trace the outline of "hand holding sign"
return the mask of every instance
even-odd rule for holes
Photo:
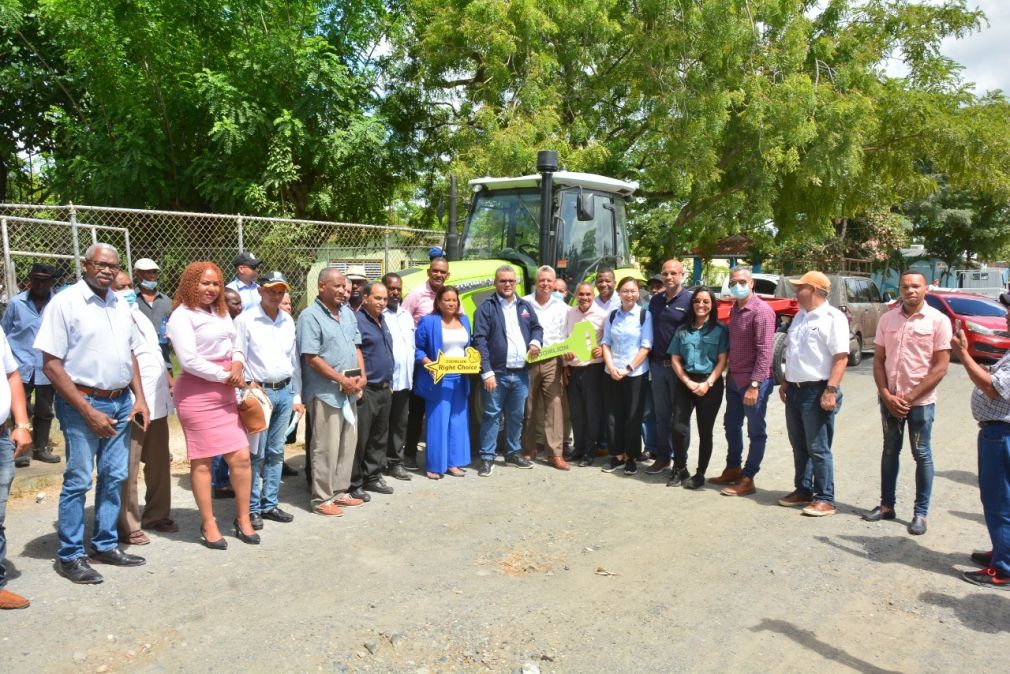
[[[563,356],[571,351],[580,361],[587,361],[592,359],[592,352],[596,345],[596,329],[590,321],[581,321],[573,326],[571,336],[565,341],[542,348],[537,356],[531,358],[527,358],[527,362],[533,363]]]
[[[476,374],[480,372],[480,364],[481,360],[479,352],[473,347],[467,347],[463,357],[453,357],[445,356],[443,352],[439,351],[438,358],[434,361],[423,366],[431,372],[435,384],[439,383],[443,376],[447,374]]]

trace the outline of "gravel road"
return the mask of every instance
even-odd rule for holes
[[[970,586],[957,575],[970,567],[970,550],[988,548],[975,479],[975,427],[967,404],[971,383],[956,364],[940,388],[934,446],[936,470],[928,534],[918,538],[906,534],[914,492],[913,461],[904,449],[896,522],[866,523],[858,515],[878,502],[881,432],[869,361],[847,373],[835,444],[838,516],[817,519],[777,506],[776,499],[792,489],[792,459],[785,432],[783,407],[776,397],[769,406],[769,446],[754,498],[726,498],[710,487],[696,492],[666,487],[664,478],[602,474],[598,466],[561,473],[539,463],[533,471],[499,467],[489,480],[470,472],[462,479],[391,481],[397,492],[333,520],[309,513],[303,477],[287,478],[281,504],[297,514],[294,524],[265,523],[262,546],[246,546],[230,535],[227,552],[208,551],[198,543],[198,516],[181,464],[174,495],[180,534],[152,535],[152,545],[130,549],[147,557],[148,565],[133,569],[99,567],[107,581],[99,586],[75,586],[54,574],[56,488],[39,504],[30,495],[11,503],[7,519],[12,589],[32,599],[31,609],[0,614],[0,669],[5,672],[206,671],[442,672],[821,671],[900,672],[1005,671],[1010,644],[1010,594]],[[718,437],[711,475],[721,470],[726,443]],[[233,518],[231,503],[215,502],[222,527]]]

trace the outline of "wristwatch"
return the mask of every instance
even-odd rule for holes
[[[751,381],[750,383],[750,387],[756,389],[760,387],[760,382],[756,381]]]
[[[633,369],[631,365],[629,364],[624,367],[625,371],[629,374],[633,372]]]
[[[33,429],[32,423],[28,422],[23,423],[18,423],[14,425],[14,430],[26,430],[32,433]]]
[[[827,385],[825,388],[825,392],[836,393],[837,393],[839,387],[831,385]]]

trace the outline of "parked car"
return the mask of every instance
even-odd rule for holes
[[[1003,356],[1010,347],[1010,334],[1007,330],[1006,314],[1008,310],[999,303],[979,294],[943,290],[927,292],[925,299],[928,305],[945,314],[952,321],[952,330],[959,320],[968,342],[968,352],[975,359],[984,361],[997,360]]]
[[[827,274],[831,284],[831,290],[828,296],[829,303],[843,312],[849,321],[850,329],[850,349],[848,364],[854,366],[861,362],[864,352],[873,351],[876,328],[880,318],[888,308],[888,298],[882,294],[874,281],[864,276],[833,274]],[[783,282],[778,285],[775,293],[780,297],[795,297],[795,287],[790,283]],[[793,275],[792,279],[799,278]]]

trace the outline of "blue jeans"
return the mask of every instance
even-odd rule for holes
[[[726,390],[727,407],[724,417],[724,426],[728,447],[726,468],[739,468],[742,462],[743,448],[743,423],[746,418],[750,447],[743,471],[744,476],[752,478],[759,472],[767,443],[766,414],[768,398],[774,383],[770,377],[760,384],[757,403],[753,406],[744,406],[743,397],[749,386],[738,388],[732,377],[727,377]]]
[[[483,460],[493,461],[495,457],[501,415],[504,410],[505,418],[506,456],[520,451],[525,404],[528,393],[528,372],[524,369],[519,371],[504,371],[495,373],[496,387],[492,393],[483,390],[483,412],[480,433],[480,455]]]
[[[881,504],[893,510],[896,499],[896,486],[899,469],[899,455],[902,448],[906,421],[910,438],[911,453],[916,463],[915,481],[916,485],[916,494],[913,514],[925,517],[928,512],[934,472],[931,450],[931,427],[934,419],[935,405],[931,404],[911,407],[907,417],[903,420],[896,419],[889,413],[882,401],[880,405],[883,429],[883,450],[881,462]]]
[[[820,400],[827,383],[821,385],[801,388],[789,387],[787,391],[786,414],[787,430],[794,457],[794,488],[815,500],[834,504],[833,462],[832,447],[835,417],[841,407],[842,399],[841,390],[836,395],[837,406],[829,413],[820,407]]]
[[[212,458],[212,487],[215,489],[231,488],[230,479],[230,473],[228,465],[221,454]]]
[[[59,505],[58,530],[58,558],[65,562],[85,556],[84,540],[85,528],[85,500],[92,483],[92,472],[97,465],[97,484],[95,492],[94,528],[90,547],[100,552],[116,548],[118,540],[117,523],[121,498],[121,484],[128,476],[128,466],[130,430],[130,413],[134,401],[131,393],[114,399],[83,396],[90,406],[116,420],[116,434],[110,438],[97,438],[90,429],[82,416],[61,397],[56,397],[56,414],[64,435],[67,459]]]
[[[992,565],[1000,575],[1006,577],[1010,576],[1010,424],[996,424],[981,429],[978,435],[978,475],[983,511],[993,548]]]
[[[283,389],[262,389],[273,405],[269,426],[265,431],[250,438],[250,454],[252,474],[252,480],[250,504],[250,514],[256,514],[277,508],[283,464],[285,441],[294,399],[292,390],[289,386]]]
[[[6,570],[3,562],[6,557],[5,513],[10,490],[14,475],[14,446],[7,431],[3,429],[0,433],[0,590],[6,585]]]

